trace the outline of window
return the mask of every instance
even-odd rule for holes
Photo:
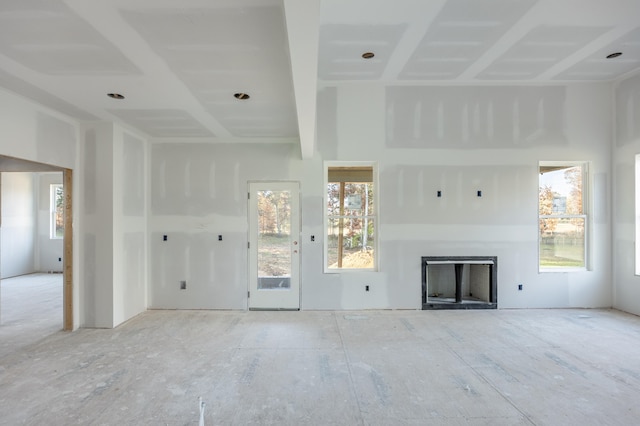
[[[580,269],[586,269],[586,254],[587,230],[588,224],[586,212],[587,165],[583,163],[567,163],[545,162],[539,165],[539,270]]]
[[[375,164],[333,163],[326,168],[327,185],[325,201],[326,211],[325,270],[333,272],[341,270],[376,270],[376,223]]]
[[[640,276],[640,154],[635,156],[635,274]]]
[[[64,237],[64,201],[63,184],[50,184],[50,239],[59,239]]]

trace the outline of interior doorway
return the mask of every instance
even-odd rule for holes
[[[66,169],[61,167],[5,156],[0,156],[0,173],[8,173],[17,172],[28,173],[51,172],[62,172],[63,204],[63,209],[62,218],[64,231],[62,236],[63,242],[63,246],[61,259],[62,263],[62,330],[73,330],[74,326],[73,317],[73,222],[72,218],[73,204],[73,173],[71,169]],[[0,221],[0,239],[2,236],[3,225]],[[2,322],[2,311],[0,308],[0,325]],[[3,202],[0,190],[0,204]]]

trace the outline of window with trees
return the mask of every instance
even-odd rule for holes
[[[352,163],[347,165],[332,164],[327,167],[326,216],[325,267],[326,271],[353,270],[376,270],[376,206],[375,183],[375,165],[370,163],[354,165]]]
[[[542,162],[539,166],[539,267],[541,271],[547,270],[570,269],[586,269],[587,237],[586,190],[587,174],[587,163],[572,163]]]
[[[50,239],[59,239],[64,237],[64,199],[63,184],[50,184]]]

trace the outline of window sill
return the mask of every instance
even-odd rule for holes
[[[589,270],[585,267],[575,267],[573,268],[553,268],[539,269],[539,273],[543,274],[544,273],[562,273],[581,272],[585,272]]]
[[[349,273],[370,272],[377,272],[377,269],[373,268],[343,268],[339,269],[325,269],[324,272],[326,274],[332,274]]]

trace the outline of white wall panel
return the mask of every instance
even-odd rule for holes
[[[614,162],[613,185],[614,189],[613,204],[613,250],[612,254],[613,268],[613,284],[614,304],[616,308],[640,315],[640,276],[635,275],[635,255],[636,251],[635,240],[636,215],[635,208],[636,187],[635,180],[635,156],[640,153],[640,76],[635,76],[621,82],[617,86],[615,92],[615,126],[616,142],[614,148]]]
[[[36,272],[36,256],[35,258],[37,235],[37,209],[36,202],[37,184],[35,175],[31,173],[8,172],[10,173],[1,173],[1,179],[2,201],[1,205],[2,227],[0,256],[0,277],[5,278]]]
[[[144,311],[147,307],[147,227],[147,215],[145,191],[147,182],[146,141],[125,131],[119,126],[114,126],[111,144],[113,148],[113,161],[111,173],[113,183],[112,208],[113,270],[113,327]]]
[[[42,162],[55,166],[74,169],[73,181],[74,187],[80,194],[83,180],[79,168],[79,159],[77,154],[79,149],[79,124],[75,121],[30,101],[0,89],[0,155],[8,156],[31,161]],[[82,269],[81,263],[82,253],[80,232],[75,232],[74,237],[74,256],[73,309],[74,327],[78,327],[83,320],[81,314],[80,305],[80,295],[83,291],[83,282],[79,279]],[[81,227],[80,206],[74,203],[73,219],[78,231]]]
[[[323,89],[318,96],[318,151],[312,159],[301,161],[295,150],[285,145],[240,145],[177,143],[155,143],[151,149],[151,255],[150,306],[155,307],[197,307],[243,309],[246,305],[246,186],[248,180],[300,180],[302,191],[302,309],[421,308],[421,255],[497,255],[499,260],[498,299],[499,307],[611,307],[610,218],[608,212],[611,148],[611,88],[609,84],[535,87],[404,87],[386,89],[374,83]],[[378,272],[323,273],[323,162],[330,160],[379,162],[379,268]],[[590,270],[570,273],[539,273],[537,232],[538,162],[545,160],[590,161],[592,206]],[[179,280],[188,280],[188,290],[178,290]],[[219,233],[226,235],[221,245],[215,238]],[[436,198],[436,190],[443,190],[443,197]]]
[[[247,247],[248,235],[247,202],[248,182],[254,180],[300,180],[302,165],[295,145],[287,144],[244,144],[236,145],[200,143],[160,143],[151,145],[151,207],[149,223],[150,233],[150,270],[149,307],[154,308],[210,309],[246,309],[248,284]],[[180,290],[180,281],[187,281],[187,290]],[[218,241],[218,235],[222,235],[222,241]]]

